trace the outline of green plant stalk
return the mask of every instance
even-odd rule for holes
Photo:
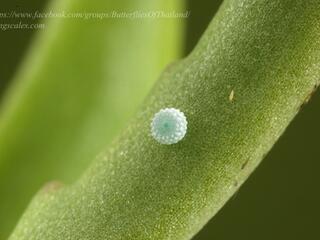
[[[87,19],[81,18],[54,18],[45,22],[46,26],[38,35],[4,102],[1,107],[0,132],[0,239],[6,239],[18,220],[31,198],[44,183],[52,179],[60,179],[67,183],[74,181],[86,168],[97,152],[101,151],[125,125],[141,103],[164,66],[181,55],[183,19],[154,19],[150,18],[138,19],[121,18]],[[49,6],[46,12],[61,13],[79,13],[86,14],[95,13],[130,12],[139,11],[144,12],[161,10],[166,12],[183,10],[183,1],[160,0],[152,1],[146,0],[104,1],[96,0],[90,1],[60,0]]]
[[[70,186],[62,187],[58,184],[48,185],[35,197],[9,240],[64,239],[172,239],[179,240],[190,239],[220,209],[251,173],[276,141],[319,83],[320,65],[320,2],[316,0],[258,0],[226,0],[222,6],[194,51],[184,60],[167,68],[130,125],[108,150],[98,156],[95,162],[79,181]],[[188,131],[185,139],[174,145],[159,145],[150,135],[150,120],[157,111],[165,107],[177,107],[186,114],[188,121]]]

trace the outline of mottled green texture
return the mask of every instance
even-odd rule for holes
[[[167,68],[131,124],[106,152],[100,154],[94,164],[78,182],[56,191],[43,192],[36,196],[9,240],[72,239],[94,240],[101,239],[170,239],[179,240],[190,239],[224,204],[254,169],[281,134],[319,82],[320,66],[320,2],[316,0],[226,0],[196,48],[189,57]],[[150,121],[155,112],[164,107],[176,107],[185,113],[188,119],[188,132],[182,142],[169,146],[158,144],[150,135],[149,127]],[[233,89],[235,97],[230,102],[229,97]]]
[[[59,19],[49,19],[46,28],[39,33],[13,85],[7,95],[1,109],[0,122],[0,239],[5,239],[12,229],[33,195],[46,182],[52,179],[57,179],[69,183],[75,180],[99,151],[103,149],[127,122],[134,113],[166,64],[179,56],[181,48],[182,26],[184,19],[154,19],[150,18],[136,19],[93,19],[89,20],[79,19]],[[127,12],[161,10],[167,12],[174,11],[182,11],[182,1],[162,0],[151,1],[147,0],[127,0],[123,1],[103,0],[80,0],[62,0],[47,8],[46,12],[78,12],[82,13],[122,11]]]

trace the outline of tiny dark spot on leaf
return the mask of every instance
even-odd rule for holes
[[[239,193],[239,189],[237,189],[235,193],[233,195],[232,199],[235,199]]]
[[[246,160],[241,166],[241,170],[243,170],[247,165],[249,161],[250,160]]]
[[[301,110],[310,100],[318,88],[319,86],[319,84],[318,84],[314,85],[314,86],[312,90],[305,98],[302,104],[300,105],[299,110]]]
[[[236,179],[233,184],[235,188],[236,187],[238,186],[238,181]]]

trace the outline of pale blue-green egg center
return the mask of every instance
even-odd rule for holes
[[[172,144],[176,143],[182,139],[186,133],[187,127],[187,123],[186,118],[182,112],[181,113],[178,109],[170,108],[162,109],[157,113],[156,113],[151,123],[151,132],[153,137],[159,142],[163,144]]]
[[[157,129],[159,134],[163,136],[169,136],[175,133],[176,129],[176,120],[171,116],[167,115],[165,116],[161,116],[163,117],[159,118],[157,124],[156,122]]]

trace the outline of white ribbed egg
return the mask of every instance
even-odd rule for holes
[[[155,114],[153,119],[151,123],[151,133],[155,140],[162,144],[173,144],[179,142],[185,135],[187,131],[187,121],[184,113],[177,109],[173,108],[166,108],[161,110]]]

